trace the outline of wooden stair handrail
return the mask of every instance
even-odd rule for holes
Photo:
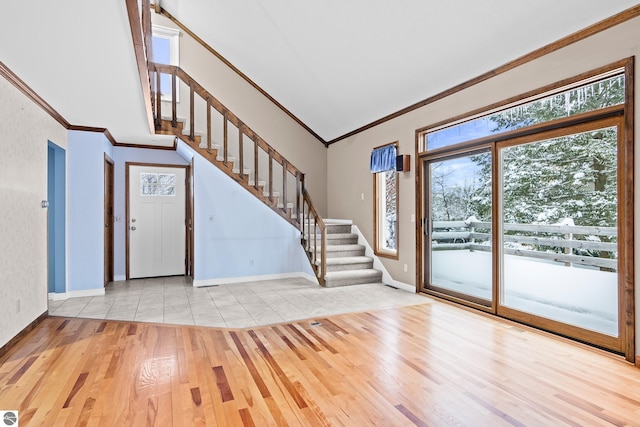
[[[302,188],[303,210],[303,214],[305,210],[303,206],[307,206],[306,213],[303,218],[306,222],[307,237],[304,241],[305,250],[309,257],[321,287],[326,285],[325,277],[326,275],[326,225],[321,216],[317,213],[310,196],[306,189]],[[320,262],[317,266],[318,256],[317,228],[320,232]],[[311,243],[311,221],[312,217],[314,221],[313,246]],[[302,228],[302,233],[304,237],[305,228],[303,223]]]
[[[268,153],[270,149],[273,150],[273,157],[279,164],[284,165],[286,164],[288,172],[295,176],[297,174],[302,172],[298,169],[247,125],[188,74],[178,66],[162,64],[152,63],[150,72],[154,70],[161,73],[172,75],[174,74],[189,87],[193,84],[193,91],[205,100],[210,99],[211,106],[221,114],[226,115],[226,119],[243,132],[247,136],[251,139],[257,142],[258,146]]]

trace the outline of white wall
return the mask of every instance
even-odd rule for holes
[[[307,188],[311,195],[317,210],[324,215],[327,211],[327,150],[317,139],[211,53],[188,35],[183,32],[180,38],[180,67],[211,93],[289,161],[305,174]],[[153,23],[164,27],[177,28],[169,19],[152,13]],[[188,100],[188,93],[184,90],[180,94],[180,100]],[[170,110],[165,104],[162,115],[170,115]]]
[[[125,179],[125,164],[128,162],[147,163],[169,165],[185,165],[189,163],[185,160],[174,151],[170,150],[156,150],[117,146],[113,148],[114,176],[114,280],[125,280],[126,274],[126,202]]]
[[[3,307],[0,319],[0,348],[47,310],[47,211],[41,207],[41,201],[47,199],[47,161],[48,139],[63,148],[67,149],[67,131],[40,108],[4,79],[0,77],[0,171],[0,297]]]
[[[67,294],[71,296],[79,291],[96,290],[98,294],[104,291],[104,156],[106,151],[109,156],[112,150],[111,145],[103,133],[78,131],[69,131],[67,161]]]
[[[328,156],[328,212],[330,217],[349,217],[358,225],[369,241],[373,240],[373,190],[372,177],[368,170],[369,154],[373,147],[393,141],[399,141],[399,153],[415,155],[415,130],[441,121],[580,74],[634,55],[640,55],[640,18],[636,18],[528,63],[491,79],[387,122],[330,146]],[[415,213],[415,170],[401,174],[399,192],[399,260],[384,259],[383,263],[395,280],[415,285],[416,266],[415,223],[410,222],[411,214]],[[640,92],[636,89],[635,112],[635,135],[636,151],[640,146]],[[635,222],[640,226],[640,204],[636,198]],[[635,165],[636,178],[640,176],[640,157],[636,156]],[[640,355],[640,334],[636,333],[636,352]],[[636,312],[640,307],[640,292],[636,289]],[[636,315],[636,332],[640,331],[640,316]],[[639,283],[640,269],[636,269],[635,283]],[[636,60],[636,80],[640,73],[640,68]],[[362,192],[365,196],[365,201],[359,200]],[[403,264],[408,266],[408,271],[404,273]],[[640,255],[636,253],[636,266]],[[640,190],[636,184],[636,196]]]

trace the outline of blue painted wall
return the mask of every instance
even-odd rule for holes
[[[106,147],[110,144],[102,133],[93,132],[69,131],[67,160],[68,184],[67,204],[68,208],[68,250],[67,254],[68,280],[67,292],[80,291],[103,288],[104,252],[104,156]]]

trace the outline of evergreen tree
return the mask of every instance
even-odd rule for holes
[[[504,221],[508,223],[534,223],[551,224],[559,222],[565,218],[572,218],[576,225],[601,226],[617,226],[617,144],[616,129],[608,128],[503,149],[503,202]],[[494,133],[523,127],[624,102],[624,79],[620,76],[598,82],[558,95],[495,114],[490,118],[495,124]],[[474,207],[480,216],[486,216],[491,210],[490,185],[481,185],[474,199]],[[472,159],[480,165],[481,181],[489,183],[491,176],[490,158],[475,155]]]

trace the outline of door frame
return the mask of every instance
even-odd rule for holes
[[[186,192],[187,202],[186,208],[187,230],[186,252],[187,256],[186,276],[190,277],[193,281],[194,273],[194,257],[195,259],[194,250],[195,246],[194,239],[195,234],[194,213],[194,195],[195,191],[194,184],[194,160],[192,156],[190,163],[186,172],[187,186]]]
[[[190,233],[188,224],[190,220],[193,224],[193,209],[189,209],[189,205],[193,205],[193,193],[189,191],[190,185],[191,165],[168,164],[156,163],[132,162],[125,162],[125,228],[126,276],[126,280],[130,280],[130,232],[129,228],[130,216],[130,196],[129,192],[130,166],[156,167],[169,168],[178,168],[185,169],[185,219],[186,223],[185,230],[185,245],[191,245]],[[193,255],[185,251],[184,272],[184,276],[189,276],[189,257]]]
[[[422,252],[419,271],[423,278],[418,284],[418,292],[425,292],[454,302],[461,303],[486,312],[495,313],[497,308],[497,287],[494,279],[497,273],[497,258],[494,250],[492,253],[492,285],[491,298],[488,305],[483,303],[484,299],[438,287],[430,288],[426,287],[426,280],[428,273],[428,259],[431,249],[431,239],[424,239],[425,234],[431,235],[430,198],[423,195],[419,198],[422,202],[417,207],[421,209],[418,224],[420,231],[421,248]],[[485,143],[475,146],[471,149],[454,149],[432,155],[422,156],[419,163],[421,170],[423,191],[430,188],[429,173],[427,169],[431,162],[445,161],[481,153],[489,153],[493,160],[495,156],[495,143]],[[495,166],[492,162],[492,179],[491,186],[492,202],[496,199],[497,190],[495,176]],[[496,217],[492,209],[491,227],[493,231],[496,227]]]
[[[114,280],[114,199],[115,201],[114,192],[115,179],[114,174],[114,161],[105,152],[104,157],[104,220],[105,224],[104,247],[104,286],[106,287],[108,283]]]

